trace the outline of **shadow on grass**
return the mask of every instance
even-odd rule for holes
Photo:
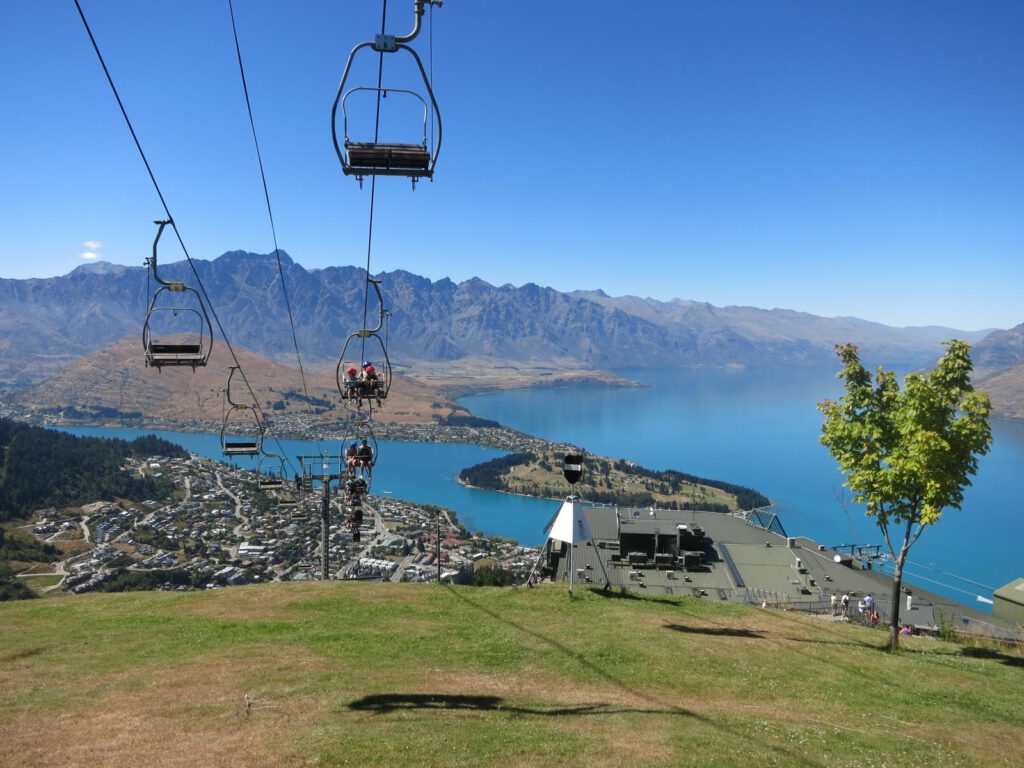
[[[588,588],[589,592],[597,596],[607,598],[677,606],[679,606],[683,596],[668,596],[637,594],[623,587],[609,587],[607,588],[599,587],[597,588]]]
[[[967,646],[961,649],[962,654],[969,657],[997,661],[1005,665],[1013,667],[1024,668],[1024,657],[1007,654],[995,649],[982,647]]]
[[[395,694],[371,694],[350,703],[349,709],[384,714],[396,711],[415,710],[457,710],[492,711],[524,715],[549,716],[569,716],[623,714],[666,714],[683,716],[688,713],[674,711],[670,709],[643,709],[614,706],[599,703],[565,707],[526,707],[507,704],[502,697],[487,695],[413,694]]]
[[[36,647],[16,652],[0,657],[0,663],[4,663],[32,657],[44,653],[47,649],[44,647]]]
[[[683,633],[699,634],[722,637],[732,637],[754,639],[763,639],[767,636],[759,632],[752,630],[725,626],[705,627],[688,626],[676,624],[664,624],[664,628]]]
[[[780,755],[786,765],[806,765],[824,768],[822,763],[780,745],[769,745],[756,735],[747,732],[740,728],[729,727],[709,717],[676,705],[659,701],[640,689],[629,685],[608,672],[581,653],[556,640],[500,614],[491,608],[473,600],[462,590],[446,585],[446,589],[450,595],[491,618],[541,641],[615,688],[651,706],[652,713],[680,715],[727,734],[733,738],[749,742],[758,748],[770,750]]]

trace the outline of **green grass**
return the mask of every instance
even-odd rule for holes
[[[64,578],[60,575],[51,573],[41,573],[22,577],[21,581],[36,590],[38,590],[58,584]]]
[[[268,585],[200,593],[134,593],[0,604],[0,765],[485,766],[746,766],[1017,765],[1024,761],[1024,660],[1009,652],[970,653],[939,641],[910,638],[898,655],[881,651],[884,633],[795,615],[693,599],[628,599],[581,592],[572,601],[555,586],[522,591],[336,582]]]

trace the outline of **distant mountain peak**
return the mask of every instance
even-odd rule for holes
[[[275,253],[272,251],[266,254],[262,254],[240,250],[229,251],[214,259],[214,263],[223,261],[227,262],[231,262],[239,260],[272,260],[276,262]],[[282,264],[287,265],[294,265],[294,261],[285,250],[279,249],[277,253],[279,254]]]
[[[81,273],[101,275],[120,275],[127,271],[129,267],[122,265],[100,260],[86,263],[80,265],[73,270],[71,274]]]

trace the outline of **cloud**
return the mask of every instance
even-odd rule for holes
[[[89,240],[82,243],[82,247],[90,251],[96,251],[102,249],[103,245],[100,241]]]
[[[91,261],[99,258],[99,254],[90,251],[86,251],[79,254],[80,258],[82,259]]]

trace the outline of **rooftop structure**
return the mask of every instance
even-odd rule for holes
[[[572,565],[575,581],[599,587],[629,590],[651,594],[674,595],[827,612],[832,596],[850,595],[850,618],[857,618],[859,601],[871,594],[884,623],[890,614],[892,580],[888,575],[863,566],[850,556],[803,537],[787,537],[779,524],[764,528],[744,516],[711,512],[581,506],[593,538],[572,544],[550,540],[547,564],[556,581],[569,580],[569,546],[573,547]],[[904,582],[900,619],[923,630],[950,621],[960,624],[972,620],[988,620],[989,616]],[[1016,593],[1024,613],[1024,588]]]

